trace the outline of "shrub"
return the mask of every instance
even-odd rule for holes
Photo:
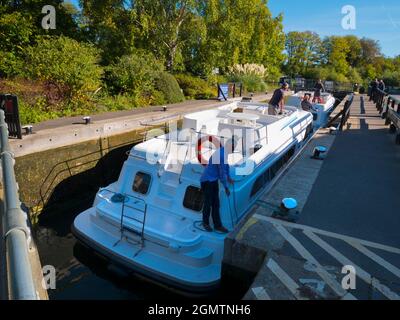
[[[65,89],[65,93],[67,97],[81,99],[89,92],[95,91],[100,86],[102,73],[102,68],[97,64],[99,60],[98,50],[88,44],[80,43],[72,39],[61,36],[59,37],[40,37],[35,46],[28,47],[26,51],[26,64],[28,67],[28,72],[31,78],[36,79],[53,82]]]
[[[142,101],[138,100],[134,97],[127,95],[120,95],[122,94],[113,96],[106,95],[99,97],[98,101],[97,112],[113,111],[128,110],[137,107],[142,106]]]
[[[15,53],[2,51],[0,49],[0,77],[13,76],[18,76],[23,75],[24,65],[23,60],[19,57],[14,54]]]
[[[40,122],[56,118],[60,116],[59,114],[53,111],[48,111],[47,106],[46,99],[40,96],[34,104],[26,104],[23,100],[19,99],[19,113],[21,124],[31,124]]]
[[[352,68],[350,66],[350,68],[347,75],[348,80],[352,83],[356,83],[361,84],[363,80],[362,79],[362,78],[357,70],[358,69]]]
[[[23,15],[23,13],[15,11],[11,13],[1,13],[0,16],[0,51],[10,52],[15,53],[22,52],[25,46],[30,42],[33,32],[33,21],[28,17]]]
[[[29,44],[33,31],[32,21],[21,13],[20,12],[6,13],[1,12],[0,17],[0,77],[23,75],[24,66],[22,58],[24,48]]]
[[[136,97],[143,96],[150,97],[154,89],[154,81],[157,74],[164,70],[162,63],[156,60],[153,54],[142,51],[131,55],[124,56],[115,63],[109,66],[106,70],[106,82],[112,94],[128,94]]]
[[[229,80],[228,78],[222,75],[210,75],[207,79],[207,81],[209,85],[214,87],[218,85],[219,84],[228,82]]]
[[[153,104],[176,103],[181,102],[185,100],[185,98],[179,85],[175,77],[167,72],[159,72],[155,78],[155,84],[156,92],[161,94],[165,102],[160,102],[161,98],[162,97],[158,96],[159,101],[156,102],[156,98]],[[153,95],[154,97],[154,92]]]
[[[251,64],[247,64],[241,65],[240,63],[229,68],[229,72],[230,80],[236,82],[240,82],[244,84],[245,91],[250,92],[264,92],[266,89],[266,84],[264,80],[267,74],[267,70],[263,65]]]
[[[265,78],[267,74],[267,70],[263,65],[253,64],[237,64],[229,68],[229,74],[234,77],[236,76],[249,75],[253,75],[263,79]]]
[[[175,76],[177,81],[180,87],[182,88],[184,95],[190,99],[208,99],[216,96],[216,89],[208,85],[207,81],[203,80],[204,79],[194,77],[186,74],[179,74]]]

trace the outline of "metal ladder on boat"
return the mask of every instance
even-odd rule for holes
[[[147,214],[147,203],[141,198],[129,195],[124,194],[120,195],[123,197],[121,211],[120,228],[120,232],[121,236],[119,241],[114,244],[114,247],[118,245],[125,238],[128,243],[132,240],[126,235],[126,232],[135,235],[138,239],[134,244],[140,245],[140,250],[134,254],[136,255],[140,253],[141,249],[143,249],[144,245],[145,238],[144,234]],[[127,227],[123,222],[127,219],[133,220],[138,223],[140,227],[138,231],[133,228]],[[141,215],[142,219],[132,217],[126,215],[126,209],[132,209],[132,210],[137,213]],[[131,200],[133,201],[133,205],[126,204]],[[141,203],[142,209],[140,206]],[[125,200],[128,199],[128,201]]]

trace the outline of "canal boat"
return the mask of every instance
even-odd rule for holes
[[[230,231],[243,219],[259,198],[273,183],[302,146],[314,127],[312,114],[291,106],[286,106],[282,115],[268,115],[266,104],[234,102],[220,107],[186,115],[183,120],[182,128],[154,136],[133,147],[130,151],[121,171],[118,181],[98,191],[92,207],[78,215],[73,224],[73,232],[80,241],[117,263],[155,281],[188,292],[203,293],[218,288],[221,278],[221,267],[224,251],[224,240],[228,235],[216,232],[206,232],[202,226],[202,211],[204,198],[200,185],[200,179],[208,160],[220,147],[229,145],[226,159],[234,183],[230,188],[230,197],[226,194],[224,188],[220,188],[220,214],[223,225]]]
[[[336,104],[336,98],[331,94],[327,92],[323,92],[321,95],[320,100],[315,103],[312,103],[312,108],[311,113],[313,114],[314,128],[318,128],[323,127],[328,123],[330,115],[333,111]],[[313,93],[305,91],[300,91],[292,95],[287,96],[285,103],[290,106],[294,106],[301,109],[301,103],[303,99],[306,94],[310,95],[312,102],[313,98]]]

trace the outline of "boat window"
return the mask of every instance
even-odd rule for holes
[[[282,159],[283,159],[283,165],[287,164],[291,159],[294,156],[295,152],[295,147],[292,147],[291,149],[286,152]]]
[[[264,186],[264,175],[262,175],[258,177],[253,186],[251,193],[251,197],[255,196]]]
[[[274,179],[276,175],[283,166],[288,163],[295,153],[295,147],[293,147],[284,154],[284,156],[277,160],[269,169],[265,170],[263,174],[259,177],[258,177],[253,186],[251,193],[251,197],[255,196],[258,192],[262,189],[270,182]]]
[[[199,212],[202,210],[204,201],[203,193],[200,188],[193,186],[189,186],[186,190],[183,203],[183,206],[188,209]]]
[[[134,192],[136,192],[145,195],[148,193],[150,185],[151,179],[151,175],[141,172],[137,172],[134,180],[133,187],[132,187]]]
[[[271,174],[272,178],[274,178],[280,169],[282,165],[280,160],[276,161],[271,167]]]
[[[268,169],[264,172],[263,177],[264,175],[264,183],[268,183],[272,180],[271,175],[271,171],[272,170]]]

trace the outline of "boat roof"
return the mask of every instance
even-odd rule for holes
[[[153,163],[149,157],[154,159],[153,164],[157,164],[156,159],[168,157],[169,153],[174,153],[174,157],[188,165],[198,166],[201,164],[197,160],[196,147],[199,137],[204,136],[210,136],[217,137],[220,141],[226,139],[232,139],[232,132],[238,133],[251,132],[259,139],[258,144],[262,146],[269,144],[273,147],[275,138],[279,138],[279,132],[288,126],[300,119],[312,115],[295,107],[286,106],[282,115],[268,115],[268,104],[264,103],[242,102],[236,102],[217,108],[198,112],[186,115],[183,120],[182,129],[167,134],[163,134],[137,145],[130,151],[130,156],[140,160],[146,160],[151,163]],[[245,155],[242,153],[236,154],[234,153],[227,158],[230,165],[237,165],[245,160]],[[204,147],[204,158],[207,159],[215,152],[215,147],[211,145]],[[169,145],[169,144],[173,143],[173,151]]]

